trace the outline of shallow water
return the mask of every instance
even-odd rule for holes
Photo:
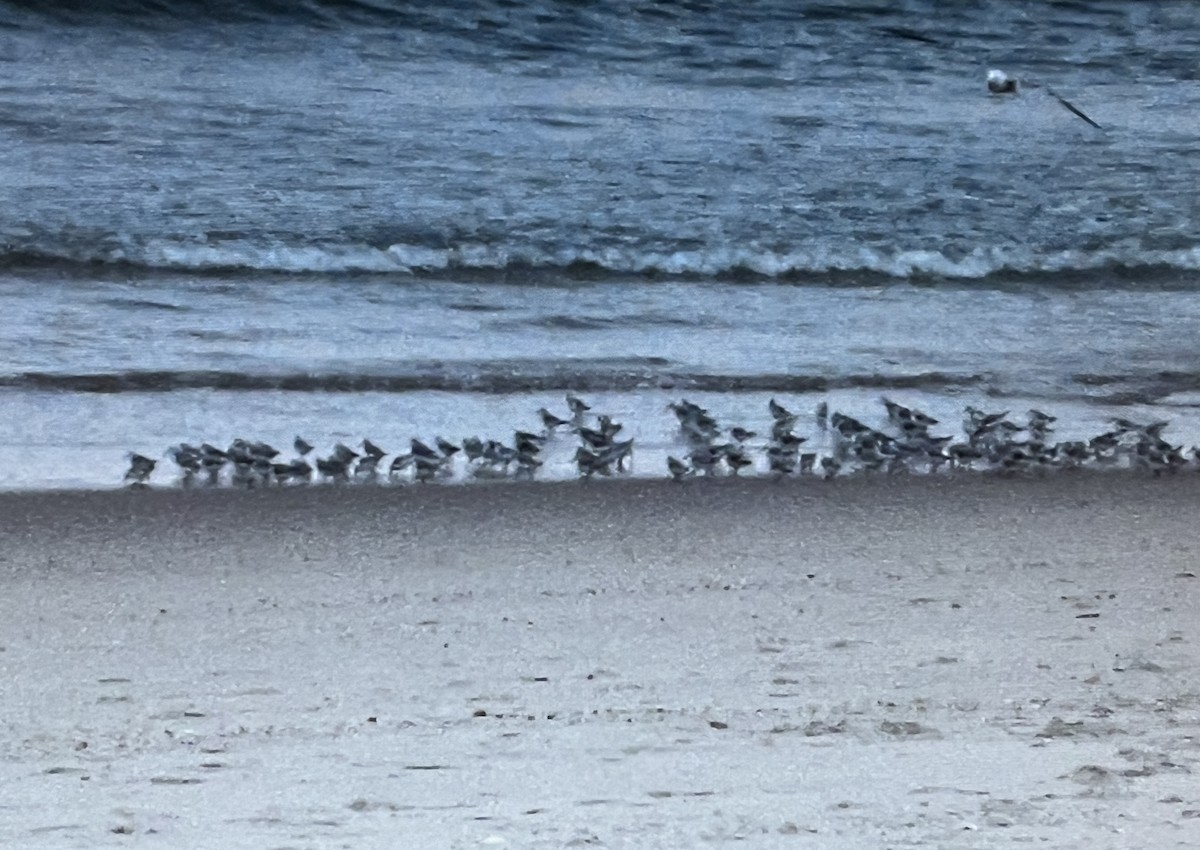
[[[621,399],[620,408],[660,411],[668,399],[712,392],[714,410],[753,421],[770,395],[851,397],[865,417],[883,392],[935,408],[1036,403],[1093,422],[1114,406],[1136,405],[1149,416],[1178,415],[1175,438],[1192,439],[1187,409],[1200,385],[1194,344],[1200,241],[1195,224],[1200,163],[1191,151],[1200,104],[1194,61],[1200,12],[1182,4],[1050,3],[1017,11],[1007,4],[822,4],[797,12],[790,4],[578,7],[550,2],[422,9],[402,4],[262,3],[217,9],[180,1],[80,5],[48,13],[30,4],[0,2],[0,312],[0,444],[8,487],[113,484],[128,449],[157,454],[179,440],[387,435],[505,433],[568,391]],[[1042,87],[1012,98],[987,96],[982,77],[994,65],[1050,86],[1102,126],[1083,123]],[[627,426],[651,437],[672,425],[670,416]],[[435,419],[428,394],[449,400]],[[99,415],[111,437],[91,438]]]

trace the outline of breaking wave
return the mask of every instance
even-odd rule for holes
[[[1129,240],[1094,249],[1049,250],[1026,247],[979,247],[963,253],[932,248],[888,249],[851,245],[838,249],[822,246],[778,251],[751,246],[717,246],[676,251],[612,247],[551,250],[470,242],[442,248],[397,243],[380,249],[367,245],[292,245],[235,241],[212,244],[191,244],[161,241],[135,247],[17,249],[0,255],[0,269],[51,267],[91,274],[99,267],[206,274],[254,273],[317,276],[352,274],[481,280],[652,278],[821,282],[851,278],[916,281],[985,281],[989,279],[1055,279],[1070,283],[1110,283],[1192,277],[1200,268],[1200,246],[1149,249]]]

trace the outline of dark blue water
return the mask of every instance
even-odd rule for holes
[[[1078,406],[1083,420],[1125,404],[1184,415],[1200,382],[1193,321],[1200,312],[1200,159],[1194,152],[1200,117],[1200,7],[1177,3],[883,3],[630,4],[336,2],[219,4],[163,2],[0,3],[0,398],[0,443],[10,487],[105,483],[124,451],[257,429],[277,441],[302,426],[317,438],[360,433],[382,403],[412,431],[476,431],[577,390],[610,395],[612,405],[651,416],[680,391],[712,393],[746,416],[772,395],[918,393],[926,405],[1018,397]],[[996,66],[1028,82],[1017,97],[989,96],[983,79]],[[1100,130],[1065,109],[1051,90],[1087,114]],[[666,443],[670,420],[642,428]]]

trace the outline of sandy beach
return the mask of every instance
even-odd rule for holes
[[[0,845],[18,847],[370,848],[571,847],[1008,847],[1200,847],[1200,563],[1195,550],[1200,478],[1078,474],[1035,480],[982,477],[815,481],[642,481],[443,487],[0,494]]]

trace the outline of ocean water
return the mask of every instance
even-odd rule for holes
[[[617,416],[639,443],[638,474],[656,474],[677,440],[666,402],[687,396],[731,422],[763,426],[770,396],[804,409],[823,399],[867,421],[881,417],[883,393],[956,421],[963,406],[1059,411],[1063,432],[1086,436],[1112,415],[1171,418],[1174,441],[1200,440],[1200,191],[1200,7],[1175,2],[627,3],[518,2],[415,4],[396,1],[209,3],[173,0],[46,4],[0,0],[0,485],[15,488],[119,486],[128,450],[159,456],[172,443],[256,438],[287,446],[297,432],[321,446],[368,437],[401,450],[411,436],[507,436],[574,391]],[[1019,96],[989,96],[983,79],[996,66],[1027,81]],[[572,475],[565,446],[544,474]],[[1099,129],[1062,107],[1061,97],[1087,114]]]

